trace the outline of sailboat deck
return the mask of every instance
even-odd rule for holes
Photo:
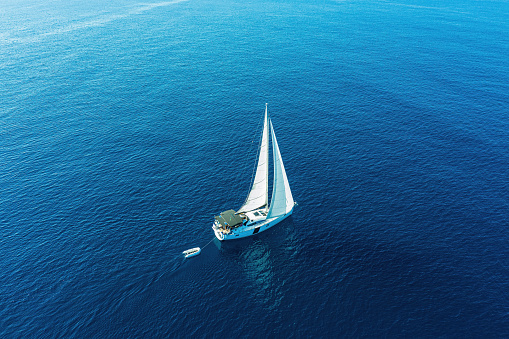
[[[234,227],[240,224],[242,224],[243,220],[241,216],[236,214],[234,210],[233,209],[221,213],[219,216],[215,216],[216,221],[224,228],[227,227]]]

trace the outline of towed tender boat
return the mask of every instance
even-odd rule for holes
[[[241,238],[253,235],[268,229],[286,218],[292,214],[295,203],[293,199],[286,173],[272,124],[268,116],[267,104],[266,104],[262,137],[259,149],[258,162],[252,186],[244,204],[240,207],[238,211],[228,210],[215,217],[215,220],[212,227],[216,237],[221,241]],[[269,207],[268,196],[269,154],[269,127],[272,141],[272,147],[274,170],[272,195]]]
[[[196,247],[196,248],[189,249],[185,251],[181,252],[185,255],[185,258],[188,258],[199,255],[201,251],[200,247]]]

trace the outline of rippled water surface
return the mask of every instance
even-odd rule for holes
[[[4,0],[0,6],[0,323],[0,337],[363,337],[509,337],[509,4],[505,1],[267,1],[197,0],[157,2]],[[265,103],[269,108],[295,201],[299,202],[291,218],[268,231],[246,239],[223,243],[213,240],[211,225],[215,213],[240,206],[248,192]],[[201,256],[184,261],[180,252],[194,246],[204,246]]]

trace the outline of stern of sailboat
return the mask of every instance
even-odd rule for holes
[[[224,240],[227,235],[231,235],[234,231],[245,223],[247,219],[244,213],[237,214],[234,210],[228,210],[221,213],[217,216],[215,216],[215,220],[212,227],[216,236],[220,240]]]

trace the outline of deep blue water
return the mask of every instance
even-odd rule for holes
[[[196,0],[178,2],[3,0],[0,11],[0,337],[432,337],[509,337],[509,3],[505,1],[425,1],[421,0],[367,1],[222,1]],[[213,241],[212,216],[226,209],[239,207],[248,193],[265,102],[270,111],[295,201],[299,203],[290,219],[255,237],[224,243]],[[193,246],[206,246],[200,256],[183,262],[180,252]]]

